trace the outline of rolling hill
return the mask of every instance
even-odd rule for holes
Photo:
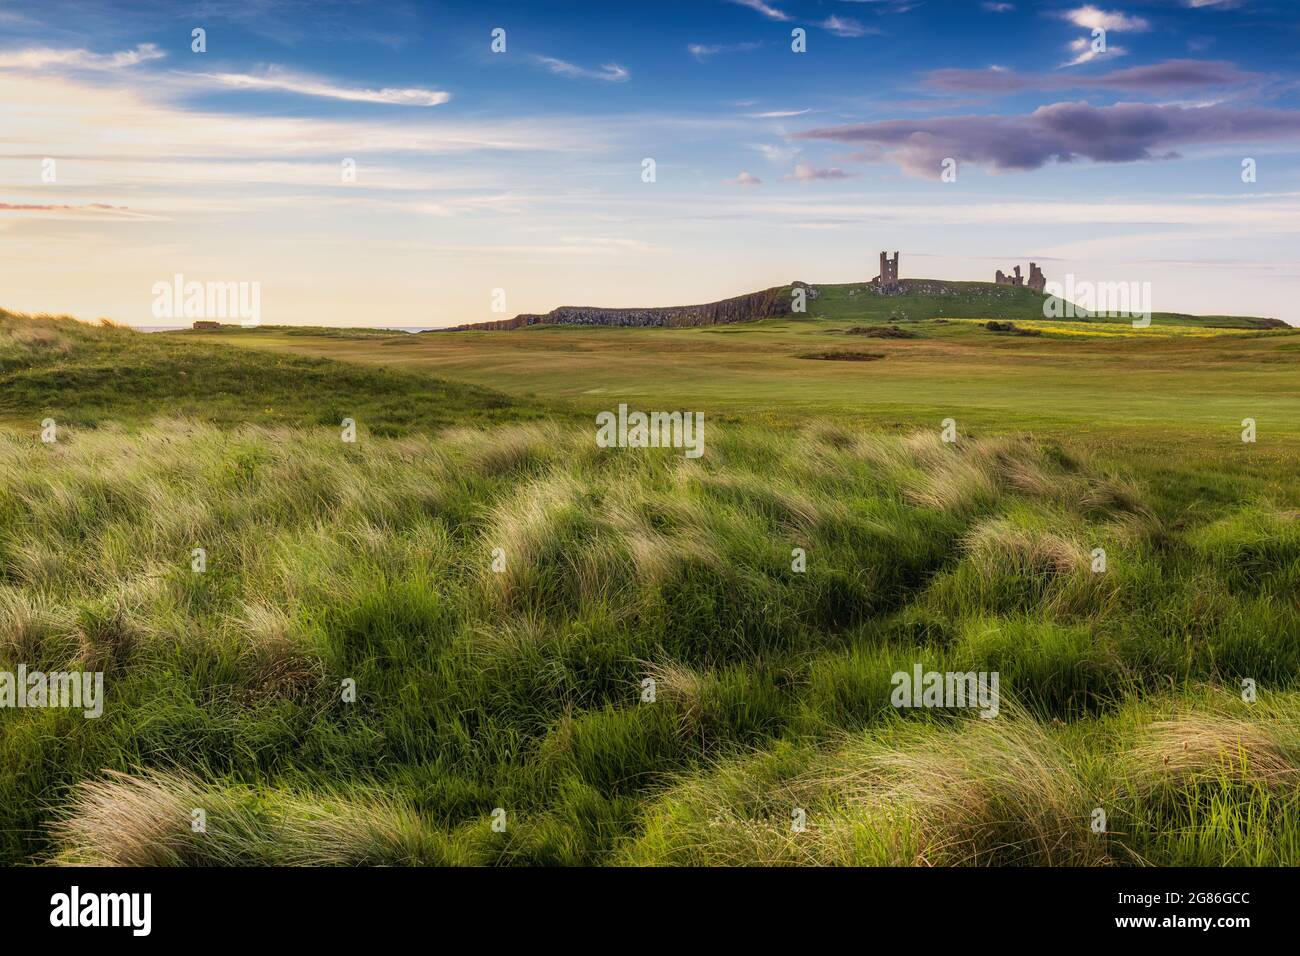
[[[777,317],[843,319],[896,322],[939,318],[975,318],[1028,321],[1044,319],[1047,296],[1024,287],[982,282],[959,282],[930,279],[903,279],[898,292],[883,294],[871,283],[829,284],[810,285],[801,281],[715,302],[692,306],[612,308],[585,306],[561,306],[544,314],[525,313],[506,320],[464,324],[434,331],[505,331],[541,325],[568,325],[634,327],[693,327],[747,322]],[[1286,323],[1277,319],[1247,316],[1196,316],[1174,313],[1154,313],[1152,323],[1232,328],[1286,328]],[[797,287],[806,290],[806,313],[794,313],[791,307]],[[1086,316],[1071,321],[1090,321]]]

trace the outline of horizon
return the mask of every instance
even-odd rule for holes
[[[326,4],[307,10],[290,3],[101,4],[0,2],[0,100],[8,117],[0,223],[8,241],[0,270],[0,308],[149,327],[170,322],[153,315],[153,286],[178,274],[203,283],[259,283],[262,324],[368,328],[447,327],[578,305],[651,308],[712,302],[798,280],[824,285],[870,281],[879,249],[902,251],[902,277],[991,282],[994,272],[1037,261],[1050,280],[1151,283],[1153,311],[1271,317],[1300,325],[1300,113],[1295,18],[1278,2],[922,3],[909,0],[725,0],[661,5],[649,25],[635,11],[572,2],[562,15],[508,2],[486,12],[467,3]],[[792,50],[793,29],[804,29],[805,52]]]

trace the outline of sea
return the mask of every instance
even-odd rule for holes
[[[145,325],[131,326],[136,331],[148,333],[187,330],[191,328],[192,324],[188,323],[183,325]],[[439,327],[423,327],[401,326],[399,327],[356,327],[368,330],[416,333],[436,330]]]

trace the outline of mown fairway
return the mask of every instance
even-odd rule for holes
[[[514,331],[378,335],[272,329],[194,335],[205,340],[416,371],[591,412],[625,401],[653,407],[690,408],[772,422],[796,422],[810,415],[848,418],[872,426],[934,428],[946,416],[986,429],[1032,428],[1132,436],[1160,442],[1177,432],[1180,438],[1237,441],[1242,417],[1253,417],[1276,438],[1300,435],[1300,337],[1295,330],[1250,330],[1178,325],[1160,315],[1148,330],[1111,322],[1047,322],[1021,304],[998,314],[1012,314],[1020,328],[1042,330],[1038,337],[990,332],[972,318],[912,320],[918,308],[864,308],[845,297],[829,303],[813,302],[808,317],[679,330],[536,327]],[[799,355],[834,350],[881,352],[886,359],[869,362],[812,361]],[[890,324],[891,317],[916,338],[874,338],[845,330]]]
[[[838,299],[804,319],[690,330],[553,329],[412,336],[275,329],[157,336],[0,314],[0,667],[103,670],[108,699],[97,721],[68,710],[0,710],[0,852],[5,863],[415,863],[1300,864],[1300,339],[1295,332],[1210,329],[1159,322],[1149,335],[1087,322],[1026,336],[988,331],[965,315],[895,318],[915,338],[879,338],[842,331],[890,320]],[[592,413],[618,405],[706,412],[706,455],[595,447]],[[891,707],[891,674],[923,669],[1000,673],[1000,715]],[[837,350],[885,354],[872,362],[798,358]],[[961,440],[941,443],[940,420],[956,419]],[[341,418],[357,419],[358,442],[340,442]],[[57,419],[59,442],[39,441],[44,418]],[[193,807],[207,810],[208,833],[190,830]],[[1258,421],[1258,442],[1240,441],[1245,417]],[[192,548],[207,550],[207,571],[192,571]],[[807,831],[791,832],[792,810],[806,811]]]

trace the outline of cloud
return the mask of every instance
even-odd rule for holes
[[[1087,63],[1103,55],[1111,58],[1126,55],[1127,49],[1106,42],[1105,33],[1112,31],[1124,31],[1143,32],[1151,28],[1149,22],[1142,17],[1130,16],[1119,11],[1104,11],[1091,4],[1061,12],[1061,17],[1078,26],[1094,32],[1094,38],[1078,38],[1067,44],[1065,48],[1075,56],[1061,64],[1062,68]]]
[[[57,211],[86,209],[100,211],[125,211],[126,207],[115,206],[101,203],[93,203],[80,206],[67,204],[20,204],[0,202],[0,211]]]
[[[1175,147],[1225,143],[1300,140],[1300,111],[1220,105],[1200,106],[1125,104],[1097,107],[1081,102],[1063,102],[1040,107],[1027,115],[939,117],[927,120],[896,120],[816,129],[797,134],[794,138],[828,140],[881,148],[885,157],[916,176],[935,176],[945,158],[988,166],[997,171],[1038,169],[1052,161],[1070,162],[1080,158],[1109,163],[1166,158]]]
[[[1098,29],[1109,31],[1120,31],[1143,32],[1150,29],[1150,23],[1140,16],[1130,16],[1118,11],[1104,11],[1090,4],[1062,12],[1061,16],[1075,25],[1089,30]]]
[[[843,0],[843,2],[866,3],[872,4],[872,8],[878,15],[891,14],[899,14],[906,13],[922,5],[923,0]]]
[[[792,18],[780,10],[769,5],[762,0],[732,0],[730,2],[746,7],[755,11],[770,19],[780,21],[788,21]]]
[[[290,92],[302,95],[358,102],[427,107],[447,103],[452,97],[446,92],[419,88],[392,88],[372,89],[341,87],[329,81],[273,67],[261,75],[233,73],[198,74],[222,85],[237,89]]]
[[[1005,2],[991,2],[987,1],[980,4],[985,11],[996,13],[1004,13],[1014,11],[1015,7],[1014,4]]]
[[[1087,38],[1078,38],[1067,44],[1066,49],[1075,54],[1074,58],[1063,63],[1062,66],[1073,66],[1092,61],[1100,56],[1115,57],[1127,55],[1127,49],[1115,44],[1109,44],[1103,49],[1094,48],[1093,41]]]
[[[866,27],[861,22],[851,18],[832,15],[818,24],[823,29],[837,36],[849,38],[856,38],[872,33],[880,33],[879,29]]]
[[[630,78],[630,71],[615,63],[605,64],[598,70],[589,69],[557,58],[535,55],[534,60],[541,64],[554,74],[574,78],[592,79],[610,82],[624,82]]]
[[[134,66],[144,62],[165,58],[165,54],[153,43],[139,44],[134,49],[107,54],[101,54],[82,49],[31,48],[0,53],[0,69],[46,70],[59,67],[82,70],[114,70]]]
[[[130,220],[157,220],[162,217],[133,211],[125,207],[102,203],[74,204],[22,203],[0,202],[0,218],[7,218],[5,214],[19,214],[14,218],[21,219],[49,218],[48,219],[93,221]]]
[[[806,114],[811,112],[811,108],[796,110],[781,110],[753,113],[745,114],[751,118],[764,119],[787,118]]]
[[[801,163],[795,166],[793,172],[783,178],[790,180],[805,182],[828,180],[843,180],[857,177],[860,173],[850,173],[838,168],[818,169],[809,164]]]
[[[752,149],[756,150],[769,162],[775,165],[784,165],[800,153],[800,148],[796,146],[779,146],[768,144],[746,144]]]
[[[263,159],[285,162],[300,157],[328,158],[336,170],[338,158],[374,156],[385,153],[408,156],[465,154],[486,150],[590,153],[595,143],[604,145],[609,132],[590,123],[554,117],[525,119],[441,119],[436,123],[391,113],[382,119],[251,115],[174,106],[153,84],[126,85],[0,72],[0,114],[5,117],[4,135],[0,140],[0,156],[90,156],[98,163],[133,161],[157,162],[218,157],[222,162]]]
[[[702,62],[715,55],[750,51],[758,48],[762,45],[757,42],[745,42],[733,44],[705,44],[693,43],[688,45],[687,49],[691,56]]]
[[[754,186],[761,185],[763,181],[747,171],[742,171],[738,176],[724,180],[724,184],[742,186]]]
[[[1165,94],[1190,90],[1232,87],[1263,81],[1265,77],[1261,74],[1244,71],[1228,61],[1205,61],[1189,59],[1174,59],[1155,64],[1133,67],[1092,75],[1021,73],[1001,67],[982,69],[943,69],[930,72],[925,79],[929,87],[947,92],[972,93],[1011,93],[1030,90],[1102,89],[1133,93]]]

